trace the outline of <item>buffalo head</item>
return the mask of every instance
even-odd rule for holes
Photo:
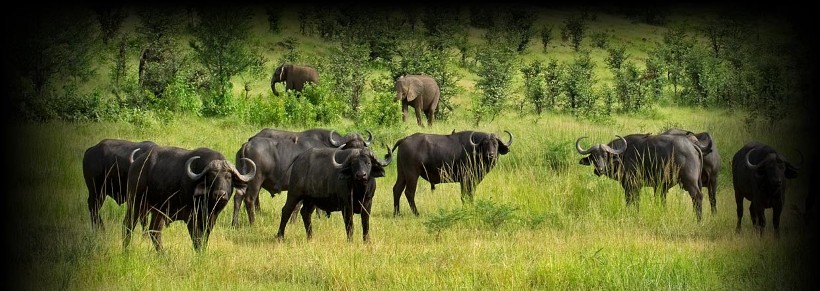
[[[187,175],[191,180],[197,182],[194,194],[194,197],[207,197],[206,194],[210,194],[210,199],[219,200],[228,200],[232,192],[233,183],[244,184],[251,180],[255,176],[256,170],[256,165],[252,160],[245,158],[241,159],[250,165],[250,169],[248,173],[244,174],[239,173],[235,166],[226,160],[211,160],[200,173],[194,173],[191,166],[194,161],[200,158],[199,156],[193,156],[186,161],[185,167]]]
[[[623,147],[616,149],[606,144],[596,144],[587,149],[581,149],[580,142],[586,136],[579,137],[576,141],[576,149],[580,155],[588,155],[580,160],[578,164],[585,165],[594,165],[594,173],[598,176],[605,174],[611,177],[616,173],[618,168],[621,163],[621,155],[624,151],[626,149],[627,143],[623,137],[616,135],[623,143]]]
[[[788,162],[782,154],[775,152],[771,152],[764,156],[762,160],[757,164],[753,164],[750,160],[750,154],[756,149],[751,149],[746,153],[744,161],[747,167],[755,171],[755,175],[760,179],[764,180],[767,187],[778,188],[782,185],[785,179],[795,179],[798,175],[799,167],[795,166]]]
[[[365,141],[362,136],[354,133],[343,136],[341,140],[335,140],[334,136],[335,130],[332,130],[329,135],[329,142],[334,146],[340,149],[361,148],[369,147],[371,143],[373,138],[372,133],[368,130],[365,131],[368,133],[369,138]]]
[[[475,152],[479,154],[482,161],[487,162],[491,164],[495,163],[499,155],[504,155],[508,153],[513,140],[513,136],[509,131],[505,130],[505,131],[509,136],[509,140],[506,144],[502,142],[498,136],[494,133],[476,136],[474,131],[469,137],[469,142],[475,148]]]
[[[392,150],[388,147],[388,152],[383,161],[378,160],[371,149],[365,148],[354,150],[353,154],[349,155],[347,159],[341,163],[337,162],[335,158],[332,161],[334,167],[341,170],[338,177],[341,180],[348,180],[352,179],[360,182],[363,184],[367,184],[370,178],[385,177],[385,172],[384,167],[390,164],[392,157]]]

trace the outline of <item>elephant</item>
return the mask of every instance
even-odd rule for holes
[[[319,80],[319,75],[316,69],[310,66],[306,66],[284,63],[277,67],[274,72],[271,79],[271,88],[274,95],[279,97],[279,93],[275,90],[275,84],[281,82],[285,82],[285,90],[294,90],[298,92],[301,92],[307,82],[318,84]]]
[[[434,114],[440,100],[440,89],[435,79],[429,76],[423,75],[405,75],[399,77],[395,82],[395,89],[397,94],[393,102],[401,100],[402,104],[402,121],[406,122],[408,111],[408,105],[414,108],[418,125],[424,127],[421,118],[422,110],[426,115],[429,127],[433,126]]]

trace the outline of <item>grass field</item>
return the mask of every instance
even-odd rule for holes
[[[457,106],[450,120],[438,122],[431,128],[418,128],[413,121],[395,127],[373,128],[376,155],[385,155],[383,144],[393,145],[398,139],[416,132],[447,134],[454,130],[476,130],[499,133],[506,141],[505,129],[515,134],[511,149],[478,187],[473,205],[461,204],[459,184],[439,184],[433,192],[426,181],[419,182],[416,200],[421,216],[413,216],[403,196],[400,216],[393,217],[392,187],[396,179],[395,163],[387,167],[387,176],[379,179],[372,210],[370,242],[362,243],[360,219],[354,216],[354,241],[347,242],[340,213],[314,219],[314,238],[308,242],[301,221],[288,226],[284,242],[274,239],[286,193],[272,197],[265,191],[260,192],[262,211],[250,227],[243,211],[241,228],[231,228],[232,203],[221,212],[205,252],[195,253],[184,222],[173,222],[163,230],[164,253],[156,253],[148,237],[136,234],[127,251],[122,248],[122,224],[126,208],[108,198],[100,211],[106,228],[96,233],[91,228],[81,167],[84,150],[105,138],[154,141],[158,144],[186,148],[206,147],[219,151],[232,161],[239,146],[262,128],[230,117],[212,118],[178,115],[165,120],[144,120],[136,124],[124,122],[79,122],[7,123],[4,160],[10,161],[5,206],[8,277],[14,290],[534,290],[799,290],[811,286],[816,263],[817,232],[804,224],[804,198],[812,178],[804,176],[789,181],[779,240],[772,235],[771,210],[767,210],[768,226],[761,238],[752,229],[747,200],[744,205],[743,231],[735,233],[736,216],[730,166],[733,154],[750,140],[768,143],[794,159],[813,150],[807,138],[813,127],[796,114],[773,124],[749,120],[747,112],[674,106],[668,99],[645,113],[613,116],[609,121],[588,121],[557,113],[519,115],[511,110],[475,128],[469,106],[477,76],[464,68],[456,68],[464,94],[450,99]],[[574,142],[580,136],[588,136],[584,146],[611,141],[615,135],[659,132],[673,126],[697,132],[709,131],[722,154],[716,214],[704,203],[703,221],[697,223],[688,194],[679,187],[671,188],[665,207],[649,188],[644,188],[637,208],[626,208],[622,187],[616,181],[594,175],[591,167],[580,165]],[[631,60],[642,66],[646,53],[661,42],[663,27],[630,22],[621,17],[600,13],[587,32],[609,32],[613,44],[625,44]],[[276,43],[289,36],[298,39],[300,52],[310,56],[322,53],[329,45],[319,38],[300,35],[294,10],[284,16],[282,34],[268,34],[264,12],[258,10],[254,19],[255,40],[265,45],[266,68],[272,72],[283,51]],[[561,23],[570,12],[560,9],[545,9],[535,25],[553,24],[553,42],[545,55],[536,34],[520,60],[524,65],[533,60],[570,62],[577,54],[558,37]],[[592,49],[596,75],[602,83],[613,79],[605,64],[606,50]],[[269,96],[269,75],[251,80],[251,95]],[[671,16],[671,21],[694,20],[706,14],[696,8]],[[345,118],[337,124],[326,125],[345,134],[358,126]],[[517,76],[510,98],[520,100],[521,80]],[[234,78],[234,96],[241,96],[242,79]],[[99,64],[98,75],[107,77],[110,64]],[[471,41],[481,42],[481,30],[470,30]],[[107,80],[92,80],[88,87],[103,86]],[[133,29],[138,20],[128,18],[125,29]],[[459,219],[446,220],[447,215],[467,213]]]
[[[164,231],[165,253],[155,253],[148,237],[136,236],[127,252],[122,249],[121,225],[125,208],[108,199],[101,211],[107,229],[97,233],[91,230],[81,169],[82,151],[103,138],[150,139],[160,144],[191,148],[203,146],[222,152],[231,159],[241,143],[260,129],[229,120],[180,117],[160,126],[140,128],[126,123],[52,123],[16,126],[10,134],[20,141],[11,160],[19,161],[16,182],[6,205],[13,216],[6,237],[14,242],[11,259],[23,289],[117,290],[124,289],[220,289],[243,290],[276,289],[386,290],[519,289],[727,289],[739,290],[800,289],[813,264],[809,258],[815,251],[805,241],[815,235],[801,224],[805,177],[790,181],[780,240],[773,237],[770,223],[762,238],[752,231],[746,203],[742,232],[734,233],[736,218],[729,166],[733,153],[749,140],[761,140],[792,154],[800,143],[785,138],[801,127],[746,127],[740,113],[682,108],[660,108],[656,117],[617,116],[615,124],[595,124],[560,115],[530,116],[504,116],[478,130],[497,132],[508,129],[516,136],[510,151],[477,189],[476,203],[515,209],[495,227],[474,216],[460,220],[437,235],[424,226],[439,214],[474,208],[460,203],[458,184],[442,184],[432,193],[427,182],[420,182],[417,201],[421,216],[413,216],[402,198],[402,216],[392,216],[392,188],[396,175],[395,165],[387,166],[387,177],[379,178],[371,222],[371,242],[362,243],[360,221],[355,217],[354,241],[346,242],[340,213],[314,220],[314,239],[307,242],[301,222],[289,225],[284,243],[274,239],[284,196],[261,193],[262,210],[255,225],[230,228],[231,204],[221,213],[205,253],[195,253],[183,222],[172,223]],[[722,152],[717,214],[704,211],[704,221],[697,223],[687,193],[674,186],[664,208],[647,187],[643,192],[639,210],[626,208],[621,187],[615,181],[594,175],[589,167],[579,165],[573,142],[578,135],[590,135],[590,142],[608,141],[613,135],[634,132],[657,132],[670,125],[712,133]],[[374,129],[376,143],[392,143],[399,137],[419,130],[411,123],[386,134]],[[426,132],[446,133],[469,128],[466,123],[453,121],[439,124]],[[384,155],[384,147],[376,147],[377,154]]]

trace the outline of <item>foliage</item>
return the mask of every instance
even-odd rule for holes
[[[545,24],[541,29],[540,31],[540,35],[543,48],[543,52],[546,52],[549,44],[550,44],[553,39],[552,34],[553,27]]]
[[[669,28],[663,35],[663,39],[662,54],[667,71],[668,81],[672,84],[675,95],[678,95],[678,87],[684,75],[686,57],[694,45],[693,41],[689,36],[687,28],[684,24],[677,24]]]
[[[607,49],[608,54],[606,59],[606,63],[609,69],[617,71],[621,69],[621,64],[630,56],[624,51],[626,50],[624,46],[617,47],[612,47]]]
[[[473,106],[472,110],[474,119],[474,123],[477,127],[482,120],[492,120],[501,113],[506,103],[511,85],[513,75],[516,71],[516,62],[515,51],[508,46],[492,44],[488,37],[488,41],[479,52],[478,59],[480,65],[477,72],[478,78],[476,85],[477,92],[473,100]]]
[[[589,35],[591,43],[592,41],[593,46],[602,49],[607,49],[609,46],[609,41],[610,35],[605,31],[599,31],[601,32],[596,32]]]
[[[102,4],[94,8],[100,26],[102,39],[104,43],[108,43],[115,38],[123,23],[128,14],[122,6]]]
[[[268,28],[271,33],[276,34],[280,33],[282,30],[282,19],[281,10],[276,7],[272,5],[265,5],[265,12],[267,16],[268,24]]]
[[[570,40],[572,47],[577,53],[580,49],[581,42],[588,27],[586,20],[582,14],[576,14],[569,15],[564,21],[561,30],[562,39],[566,40]]]
[[[250,35],[252,10],[232,7],[210,7],[200,11],[200,22],[192,31],[193,39],[190,43],[197,61],[209,72],[211,79],[209,94],[205,96],[203,113],[210,115],[225,115],[231,112],[231,78],[245,71],[254,70],[261,72],[264,60],[258,53],[255,47],[247,45]]]
[[[512,8],[504,14],[503,23],[503,29],[506,33],[506,37],[511,44],[515,46],[515,49],[519,54],[524,52],[528,45],[532,37],[536,32],[533,26],[537,16],[536,16],[535,12],[527,8],[514,7]]]
[[[597,80],[594,71],[595,63],[592,61],[588,51],[581,51],[567,67],[565,79],[562,83],[563,87],[563,91],[567,99],[566,109],[572,114],[576,116],[594,116],[596,113],[596,97],[592,89]]]
[[[454,6],[441,3],[433,3],[423,12],[422,21],[424,28],[424,36],[431,49],[435,51],[441,51],[454,46],[454,42],[463,32],[466,28],[465,22],[461,17],[459,8]]]
[[[544,67],[540,60],[536,60],[527,65],[522,67],[521,70],[524,76],[525,98],[529,103],[533,104],[536,114],[540,115],[543,111],[545,109],[546,101],[544,89],[545,89]]]
[[[458,209],[450,211],[443,208],[439,208],[438,212],[431,215],[426,221],[422,222],[428,232],[434,234],[437,240],[441,239],[440,238],[441,232],[451,227],[460,221],[468,217],[467,212]]]
[[[366,79],[370,73],[370,69],[368,65],[369,54],[369,50],[366,46],[349,42],[343,42],[340,46],[332,48],[329,58],[329,63],[324,71],[323,78],[324,82],[330,83],[331,93],[337,100],[346,100],[349,106],[345,115],[354,119],[359,118],[361,98],[362,98]]]
[[[493,230],[496,231],[505,223],[516,218],[515,212],[518,210],[518,207],[503,203],[495,203],[489,200],[481,199],[477,199],[472,210],[472,214],[476,217],[483,223],[488,226]]]
[[[371,81],[371,86],[375,92],[369,102],[364,104],[360,120],[364,123],[363,124],[369,127],[378,127],[376,128],[392,127],[401,123],[401,106],[399,102],[394,101],[395,93],[393,82],[386,78],[376,78]]]

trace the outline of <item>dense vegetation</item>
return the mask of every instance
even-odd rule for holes
[[[792,157],[814,158],[804,134],[812,128],[805,110],[813,103],[813,57],[801,24],[789,11],[739,10],[735,7],[702,6],[608,7],[428,6],[410,9],[395,7],[325,7],[308,5],[295,7],[73,7],[69,9],[15,11],[18,17],[4,20],[9,49],[4,58],[6,135],[12,140],[6,154],[14,164],[6,212],[16,284],[26,289],[486,289],[801,289],[814,264],[809,258],[817,252],[805,241],[815,236],[804,224],[804,200],[810,178],[802,177],[789,185],[782,238],[774,239],[770,226],[762,238],[752,232],[747,210],[741,233],[734,233],[736,218],[730,166],[733,153],[749,140],[770,143]],[[431,192],[426,182],[419,182],[419,217],[411,216],[402,198],[403,216],[392,217],[393,165],[379,182],[371,223],[371,243],[345,242],[340,215],[314,220],[314,240],[307,242],[300,222],[289,226],[285,242],[273,240],[284,196],[262,196],[262,211],[253,227],[230,228],[232,205],[224,209],[205,254],[193,253],[185,226],[172,222],[164,232],[166,253],[155,254],[147,237],[136,237],[129,251],[122,251],[120,226],[125,209],[109,199],[102,209],[105,231],[91,232],[80,163],[84,149],[104,138],[144,140],[187,148],[208,146],[231,158],[243,141],[263,127],[294,129],[324,127],[346,132],[373,130],[378,144],[390,144],[414,132],[448,133],[453,130],[513,131],[516,142],[478,189],[474,205],[461,205],[456,184],[443,184]],[[590,168],[579,165],[573,142],[581,134],[598,143],[632,132],[658,132],[671,127],[710,132],[718,140],[722,164],[717,214],[704,213],[704,221],[696,224],[687,192],[674,187],[664,208],[648,188],[643,191],[639,210],[625,208],[622,188],[614,181],[593,175]],[[443,89],[436,123],[431,129],[401,122],[399,103],[393,102],[393,79],[407,73],[432,75]],[[270,73],[283,61],[317,66],[323,82],[302,92],[276,97],[270,91]],[[356,239],[361,231],[355,218]]]

